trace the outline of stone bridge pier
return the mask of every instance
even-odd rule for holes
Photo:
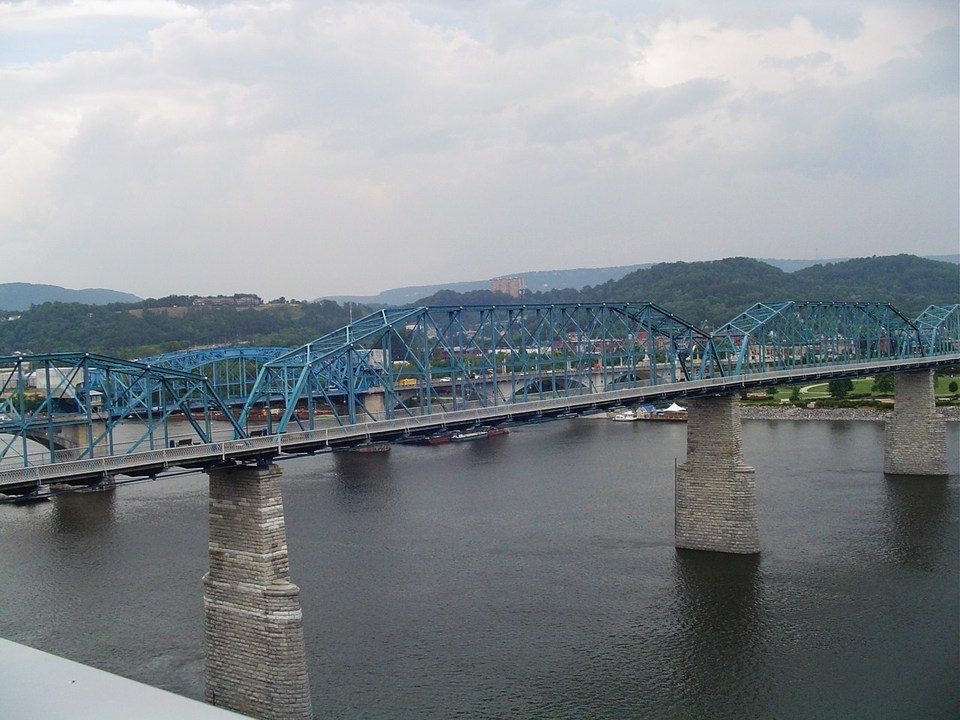
[[[689,398],[687,430],[687,458],[676,469],[675,542],[677,548],[743,554],[755,554],[760,552],[755,477],[754,468],[743,463],[741,441],[741,423],[738,399],[732,395]]]
[[[948,476],[945,419],[936,413],[935,404],[934,375],[932,370],[896,373],[895,398],[895,410],[886,422],[885,435],[884,473],[895,475]]]
[[[209,470],[209,572],[203,577],[204,605],[205,698],[208,703],[257,718],[312,718],[299,590],[289,579],[287,544],[279,479],[281,471],[274,463],[261,466],[233,466]]]
[[[48,435],[46,427],[39,427],[26,433],[28,438],[56,451],[75,451],[73,455],[78,455],[88,448],[95,438],[99,437],[92,450],[92,456],[97,457],[110,455],[110,449],[107,437],[101,437],[105,428],[105,424],[102,420],[94,419],[88,423],[85,416],[81,417],[73,416],[62,416],[60,421],[73,418],[75,422],[60,422],[52,436]]]

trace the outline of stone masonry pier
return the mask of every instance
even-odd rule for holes
[[[738,399],[732,395],[692,398],[688,401],[687,460],[678,466],[676,481],[676,548],[743,554],[754,554],[760,552],[757,513],[755,470],[742,462],[741,427]]]
[[[298,587],[290,582],[282,501],[279,483],[280,469],[272,464],[262,467],[236,466],[209,470],[209,572],[203,577],[204,597],[205,698],[208,703],[257,718],[268,719],[312,717],[301,610]]]
[[[886,422],[885,437],[884,472],[893,475],[943,476],[948,475],[945,419],[936,412],[933,370],[896,373],[895,410]]]

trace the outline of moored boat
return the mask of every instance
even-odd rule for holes
[[[381,441],[379,442],[364,442],[356,445],[345,447],[339,447],[333,449],[337,452],[371,453],[388,452],[391,448],[390,442]]]
[[[462,442],[482,439],[488,437],[490,433],[488,430],[479,428],[472,428],[467,430],[460,430],[453,432],[451,439],[454,442]]]
[[[508,428],[489,426],[476,426],[466,430],[455,431],[450,438],[454,442],[458,442],[482,439],[495,436],[501,436],[509,433]]]
[[[423,445],[436,445],[448,443],[452,441],[453,433],[449,431],[439,431],[430,434],[422,435],[412,435],[401,440],[402,444]]]
[[[49,501],[51,499],[49,492],[42,494],[38,492],[33,492],[23,495],[6,495],[0,494],[0,502],[7,503],[11,503],[17,505],[24,505]]]

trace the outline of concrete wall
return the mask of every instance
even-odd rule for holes
[[[91,440],[102,435],[105,428],[103,421],[95,420],[88,424],[85,417],[81,417],[76,424],[57,425],[52,439],[53,449],[57,451],[76,450],[74,457],[78,456],[89,447]],[[47,447],[51,444],[46,427],[36,427],[26,432],[27,437]],[[93,457],[105,457],[110,455],[108,437],[103,437],[93,446]]]

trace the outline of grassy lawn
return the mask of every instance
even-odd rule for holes
[[[829,397],[829,384],[825,382],[811,385],[801,386],[800,399],[806,402]],[[956,382],[960,388],[960,375],[935,377],[935,393],[937,397],[951,397],[955,394],[950,392],[949,387],[951,382]],[[871,394],[874,381],[873,377],[853,380],[853,386],[852,395],[867,395]],[[792,386],[780,386],[772,399],[777,402],[791,398]],[[880,395],[879,398],[892,398],[892,395]]]
[[[802,399],[813,399],[821,397],[829,397],[828,383],[823,383],[802,387],[800,395]],[[789,397],[790,390],[786,394]]]
[[[950,396],[957,393],[950,393],[949,386],[951,382],[956,382],[959,389],[960,387],[960,375],[956,375],[952,376],[935,377],[935,394],[938,396]]]

